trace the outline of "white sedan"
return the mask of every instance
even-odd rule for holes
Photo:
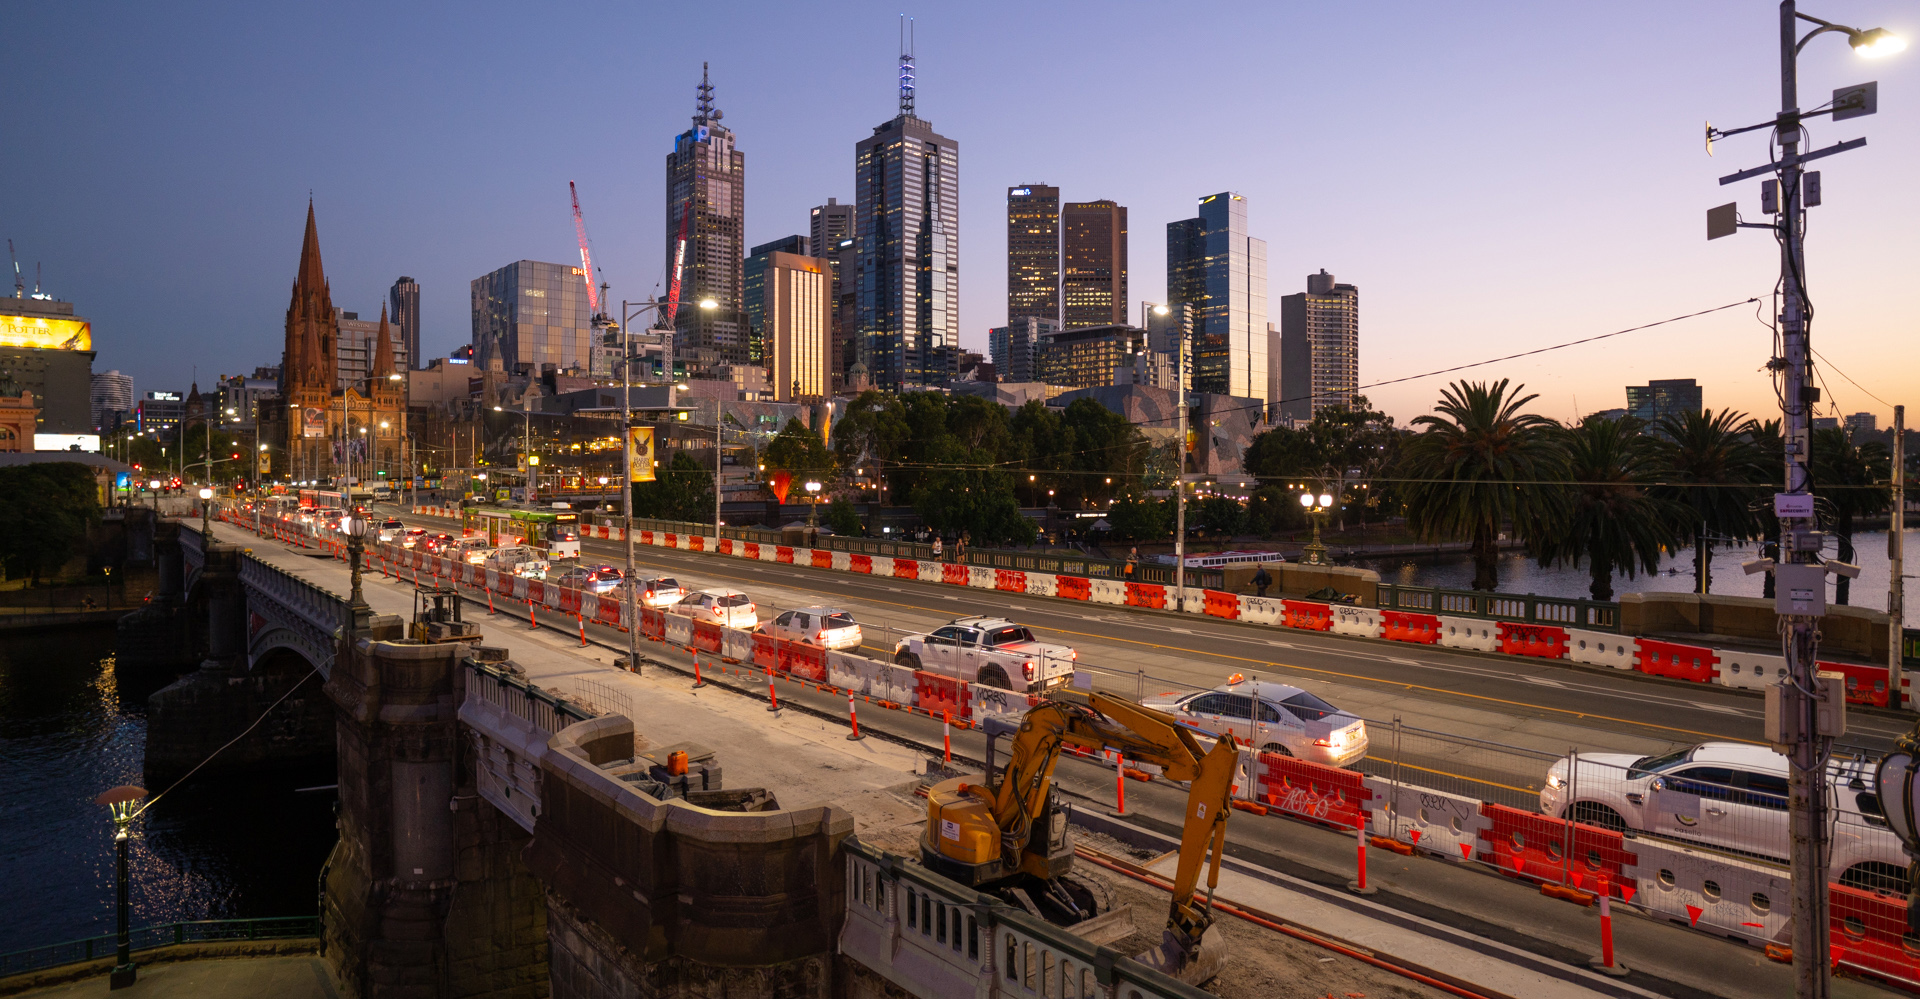
[[[668,607],[678,603],[686,596],[688,591],[672,577],[665,576],[639,578],[637,599],[644,607],[655,608]]]
[[[740,591],[728,589],[707,589],[690,594],[669,608],[670,612],[687,615],[698,621],[713,623],[729,628],[753,630],[759,626],[756,604]]]
[[[1210,737],[1229,732],[1243,745],[1258,746],[1261,752],[1295,757],[1312,762],[1343,767],[1366,756],[1368,743],[1365,721],[1298,687],[1267,681],[1244,682],[1237,674],[1228,683],[1209,691],[1186,693],[1171,692],[1143,698],[1142,705],[1171,713],[1183,726]],[[1253,722],[1257,705],[1260,722]]]
[[[786,612],[778,616],[768,627],[768,633],[775,637],[834,650],[859,649],[863,640],[862,630],[849,613],[839,609],[815,606]]]

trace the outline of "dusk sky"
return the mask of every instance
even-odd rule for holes
[[[873,4],[14,4],[0,40],[0,237],[13,238],[30,287],[38,261],[46,289],[94,321],[95,369],[129,372],[139,393],[276,363],[310,190],[335,304],[372,318],[399,274],[421,282],[426,354],[439,357],[469,340],[468,281],[516,259],[577,261],[566,183],[577,180],[597,258],[619,298],[644,299],[663,279],[664,156],[691,116],[703,59],[747,163],[748,245],[806,230],[807,210],[831,196],[851,201],[854,142],[894,115],[898,7]],[[1248,198],[1252,233],[1268,241],[1272,310],[1320,267],[1361,288],[1362,385],[1593,335],[1771,293],[1777,271],[1776,243],[1762,231],[1706,243],[1704,210],[1733,199],[1758,222],[1759,180],[1721,188],[1716,178],[1768,160],[1764,131],[1701,149],[1703,120],[1728,128],[1766,120],[1778,107],[1777,5],[1770,3],[1019,4],[976,2],[916,9],[920,115],[960,144],[962,344],[978,351],[1005,314],[1005,187],[1049,182],[1069,200],[1115,199],[1130,209],[1130,313],[1164,293],[1165,223],[1193,215],[1198,197],[1230,189]],[[1920,403],[1920,340],[1913,292],[1920,269],[1920,47],[1879,62],[1856,58],[1841,37],[1819,37],[1801,57],[1801,106],[1814,108],[1840,86],[1878,79],[1881,114],[1839,123],[1813,119],[1813,147],[1865,135],[1868,147],[1821,161],[1826,203],[1808,213],[1809,283],[1827,401],[1891,419],[1890,403]],[[1624,405],[1625,383],[1696,377],[1710,406],[1773,412],[1764,311],[1752,306],[1468,373],[1524,381],[1553,418]],[[1880,0],[1805,2],[1815,16],[1920,39],[1920,6]],[[1401,423],[1427,410],[1446,379],[1431,378],[1367,392]]]

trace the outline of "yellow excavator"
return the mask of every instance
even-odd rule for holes
[[[1212,927],[1212,908],[1238,756],[1232,735],[1225,733],[1207,750],[1169,714],[1093,691],[1086,704],[1046,699],[1016,721],[994,715],[980,726],[988,735],[985,784],[967,776],[943,781],[929,790],[927,821],[921,844],[923,861],[929,869],[978,890],[1011,895],[1027,905],[1035,893],[1067,922],[1093,917],[1091,893],[1070,891],[1067,876],[1075,860],[1063,805],[1057,801],[1051,777],[1063,746],[1076,746],[1098,753],[1114,748],[1130,759],[1159,766],[1167,778],[1190,783],[1168,923],[1161,944],[1138,958],[1158,970],[1197,985],[1213,977],[1224,963],[1225,940]],[[1007,766],[996,774],[994,746],[1000,736],[1011,736]],[[1195,899],[1200,870],[1211,850],[1206,903]]]

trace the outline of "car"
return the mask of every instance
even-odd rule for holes
[[[639,577],[637,599],[643,606],[653,608],[667,607],[676,604],[688,594],[687,589],[670,576]]]
[[[441,553],[451,558],[462,560],[470,564],[482,564],[490,551],[486,537],[473,536],[456,539],[445,545]]]
[[[556,582],[563,587],[584,590],[590,589],[595,576],[594,570],[583,567],[576,566],[567,569],[552,580]]]
[[[1558,819],[1564,817],[1633,835],[1646,835],[1788,863],[1791,843],[1788,807],[1789,759],[1764,745],[1727,742],[1708,742],[1660,754],[1581,753],[1560,759],[1550,766],[1540,793],[1541,812]],[[1862,759],[1837,757],[1829,762],[1832,854],[1829,869],[1831,878],[1852,887],[1905,895],[1908,861],[1878,802],[1871,763]]]
[[[1241,745],[1257,746],[1261,752],[1292,757],[1330,766],[1345,767],[1367,756],[1368,740],[1365,721],[1296,686],[1269,681],[1246,681],[1237,673],[1225,683],[1210,690],[1164,693],[1143,698],[1141,704],[1173,715],[1182,726],[1211,738],[1230,732]],[[1256,705],[1260,716],[1257,726],[1254,721]]]
[[[589,582],[588,588],[598,594],[604,594],[612,592],[619,588],[624,574],[619,568],[609,565],[602,565],[590,570],[592,577]]]
[[[545,579],[549,564],[540,550],[522,545],[509,545],[496,549],[490,553],[482,563],[486,568],[527,578]]]
[[[442,532],[430,534],[423,544],[423,550],[431,554],[440,555],[447,554],[449,546],[457,540],[450,534]]]
[[[424,528],[408,528],[401,539],[401,543],[404,548],[411,549],[419,548],[423,540],[428,535]]]
[[[753,601],[740,591],[729,589],[708,589],[691,593],[668,609],[672,613],[688,615],[698,622],[717,623],[724,627],[753,630],[759,626],[757,608]]]
[[[838,650],[858,649],[864,640],[862,630],[849,612],[835,608],[813,606],[789,611],[777,616],[766,631],[777,638]]]
[[[397,518],[389,518],[380,525],[377,536],[379,543],[393,543],[406,533],[406,529],[403,523]]]
[[[929,633],[905,636],[897,642],[893,653],[897,665],[948,675],[966,682],[1034,693],[1070,686],[1078,653],[1070,646],[1039,642],[1028,627],[1001,617],[961,617]]]

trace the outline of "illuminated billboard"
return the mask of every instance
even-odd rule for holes
[[[30,316],[0,315],[0,347],[24,347],[44,349],[92,350],[90,323],[84,320]]]

